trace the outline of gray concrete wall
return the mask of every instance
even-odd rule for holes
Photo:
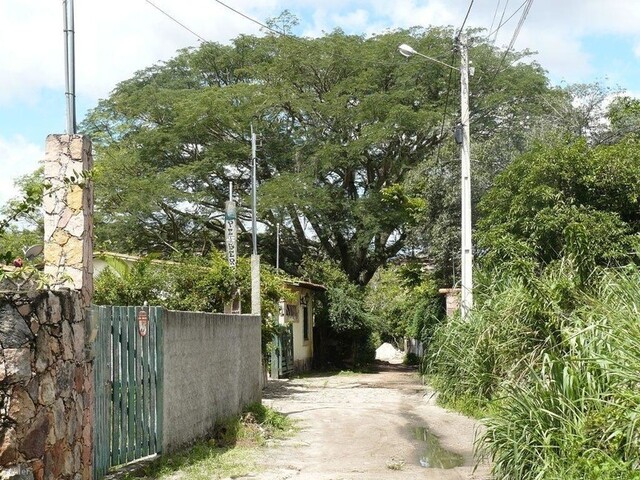
[[[172,451],[210,433],[216,422],[241,412],[244,406],[261,400],[260,378],[262,374],[261,359],[261,321],[258,315],[232,315],[169,311],[165,317],[163,328],[163,340],[164,358],[163,453]]]

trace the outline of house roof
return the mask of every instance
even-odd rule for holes
[[[285,283],[290,286],[298,287],[316,291],[325,291],[328,289],[324,285],[313,283],[308,281],[293,279],[285,280]]]

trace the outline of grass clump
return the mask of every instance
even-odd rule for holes
[[[170,455],[163,456],[136,472],[128,474],[124,480],[145,479],[172,480],[206,480],[238,477],[249,474],[256,470],[256,459],[258,448],[264,446],[269,439],[283,438],[291,434],[296,429],[288,417],[257,403],[248,406],[242,414],[227,420],[216,425],[210,437],[197,442],[192,447]]]
[[[615,480],[640,479],[640,327],[640,271],[637,267],[600,271],[591,278],[588,285],[577,281],[569,261],[549,266],[540,277],[529,280],[517,277],[494,279],[494,283],[479,288],[478,306],[469,320],[453,319],[437,328],[425,368],[445,403],[472,414],[485,416],[485,428],[477,441],[478,454],[491,459],[494,479],[550,480]]]

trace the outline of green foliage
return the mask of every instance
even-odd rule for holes
[[[635,98],[627,96],[617,96],[610,105],[607,116],[610,122],[610,131],[601,141],[610,143],[618,141],[622,138],[628,137],[636,139],[640,139],[640,102]]]
[[[283,438],[295,431],[292,421],[286,416],[259,404],[253,404],[246,407],[245,412],[217,424],[210,438],[204,439],[184,451],[162,456],[153,462],[127,475],[125,479],[148,478],[160,479],[187,478],[197,480],[216,478],[240,477],[255,471],[258,448],[263,446],[269,438]]]
[[[410,262],[400,266],[388,266],[379,270],[366,289],[365,303],[368,311],[375,320],[375,327],[382,340],[397,345],[402,345],[403,338],[415,338],[421,341],[424,345],[428,345],[434,329],[443,316],[443,301],[442,296],[438,294],[436,284],[431,275],[423,271],[423,264]]]
[[[83,127],[94,139],[96,152],[97,232],[99,248],[130,253],[157,252],[166,257],[178,251],[203,255],[223,245],[223,212],[230,180],[240,200],[239,219],[249,221],[250,122],[263,139],[258,162],[260,220],[268,227],[260,239],[261,245],[274,245],[276,223],[281,223],[284,246],[281,260],[288,273],[296,275],[304,254],[320,254],[337,262],[353,283],[364,286],[388,259],[413,246],[429,254],[444,275],[451,273],[451,258],[456,249],[459,203],[457,153],[450,131],[458,116],[446,104],[456,102],[457,88],[448,88],[450,72],[436,63],[413,59],[408,61],[397,53],[397,45],[407,42],[434,57],[450,61],[454,28],[432,28],[394,31],[367,37],[335,31],[318,38],[240,35],[229,45],[205,43],[199,48],[182,51],[170,61],[147,68],[121,84],[90,113]],[[474,142],[492,141],[505,147],[499,156],[487,149],[486,159],[500,158],[501,166],[511,160],[513,148],[522,151],[522,142],[506,140],[524,137],[521,116],[537,117],[550,110],[542,99],[566,97],[549,89],[545,73],[538,65],[524,63],[527,53],[508,53],[508,67],[499,76],[479,75],[474,81],[471,111],[480,112],[473,120]],[[474,32],[471,51],[477,71],[495,72],[503,53]],[[497,169],[479,158],[477,170],[485,172],[483,191]],[[296,20],[286,13],[274,22],[290,29]],[[240,253],[246,253],[248,234],[241,233]]]
[[[636,322],[640,295],[640,270],[633,265],[623,269],[594,271],[588,287],[582,283],[579,268],[568,259],[553,263],[542,270],[540,277],[524,278],[513,273],[495,277],[478,276],[477,306],[469,320],[463,321],[458,317],[438,326],[424,367],[432,382],[440,392],[440,400],[468,413],[485,416],[486,428],[479,439],[478,447],[481,454],[491,458],[495,479],[608,479],[637,478],[637,459],[640,452],[640,396],[636,390],[640,378],[640,328]]]
[[[600,281],[598,291],[584,298],[580,307],[573,310],[565,321],[561,334],[563,341],[526,365],[524,377],[519,381],[508,381],[503,384],[500,398],[495,404],[480,443],[481,451],[492,458],[495,478],[519,478],[524,480],[537,478],[598,479],[640,478],[637,461],[640,450],[640,426],[637,419],[640,412],[640,395],[637,391],[640,363],[640,330],[635,319],[638,307],[640,271],[634,267],[625,271],[607,272]]]
[[[640,232],[640,156],[636,143],[630,140],[616,145],[591,147],[583,140],[568,141],[558,140],[549,145],[539,145],[513,162],[496,180],[494,187],[485,195],[479,206],[482,217],[478,224],[478,240],[482,264],[488,268],[502,271],[509,270],[531,275],[542,267],[562,257],[571,257],[576,264],[583,281],[587,280],[590,273],[596,266],[615,265],[627,262],[637,240],[636,233]]]
[[[403,360],[403,364],[405,365],[409,365],[413,366],[421,364],[420,363],[420,358],[414,353],[410,352],[405,355],[405,356]]]
[[[314,351],[314,361],[318,366],[340,368],[347,366],[357,368],[367,365],[375,359],[375,349],[379,346],[378,342],[379,338],[375,335],[373,319],[364,304],[364,292],[362,288],[350,282],[347,276],[334,262],[306,257],[302,263],[302,274],[328,287],[326,291],[316,296],[314,334],[317,347]]]
[[[240,290],[245,312],[250,304],[250,263],[248,259],[239,258],[237,272],[233,271],[220,253],[212,252],[207,258],[195,257],[178,257],[173,261],[157,261],[148,257],[129,266],[110,257],[111,267],[102,271],[95,281],[94,303],[105,305],[141,305],[146,301],[151,305],[159,305],[174,310],[214,312],[224,312],[224,304],[232,299],[236,292]],[[266,351],[267,345],[275,331],[275,322],[278,316],[278,302],[291,296],[282,279],[269,266],[261,265],[261,293],[263,328],[263,350]]]

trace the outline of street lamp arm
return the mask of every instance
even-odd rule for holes
[[[410,46],[406,44],[402,44],[398,47],[399,53],[408,58],[414,55],[417,55],[452,69],[457,71],[460,69],[457,67],[455,67],[439,60],[421,53],[417,51]]]

